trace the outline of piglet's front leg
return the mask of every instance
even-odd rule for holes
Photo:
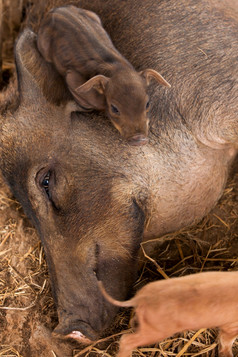
[[[238,323],[235,325],[234,325],[224,328],[226,327],[221,328],[220,330],[218,340],[219,338],[219,349],[218,351],[219,357],[233,357],[232,348],[233,343],[238,335]]]

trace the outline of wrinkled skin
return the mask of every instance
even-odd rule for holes
[[[2,120],[0,153],[1,169],[8,184],[39,232],[45,251],[50,273],[53,294],[58,308],[59,322],[55,332],[83,341],[96,339],[105,327],[109,325],[116,312],[116,308],[104,300],[96,281],[101,280],[109,294],[120,300],[125,299],[136,275],[137,257],[141,241],[154,238],[193,223],[203,217],[216,203],[223,191],[230,165],[237,152],[238,68],[237,58],[238,48],[238,17],[231,15],[228,10],[210,8],[210,2],[192,0],[174,1],[114,0],[112,12],[111,0],[96,1],[81,1],[80,5],[99,14],[105,27],[120,52],[139,70],[143,67],[163,69],[162,75],[171,83],[171,90],[153,85],[150,95],[151,99],[149,143],[145,146],[133,147],[125,143],[103,114],[93,113],[77,113],[73,102],[68,101],[69,93],[55,73],[53,67],[44,62],[37,50],[35,35],[28,30],[19,39],[15,50],[20,96],[20,105],[16,111],[7,114]]]

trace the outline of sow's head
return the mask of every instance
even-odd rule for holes
[[[55,333],[81,340],[95,340],[106,326],[110,324],[116,312],[116,308],[105,300],[98,288],[98,280],[102,281],[107,291],[118,299],[124,299],[135,277],[137,255],[143,231],[144,216],[135,199],[133,183],[123,172],[123,165],[117,163],[118,151],[127,151],[126,147],[116,140],[110,123],[101,116],[77,113],[75,104],[67,100],[66,89],[51,65],[44,62],[36,47],[36,34],[26,29],[18,39],[15,50],[19,90],[19,106],[14,112],[6,114],[2,120],[1,131],[0,162],[2,172],[13,193],[22,205],[26,213],[37,229],[44,247],[49,270],[53,294],[58,310],[59,324],[55,329]]]

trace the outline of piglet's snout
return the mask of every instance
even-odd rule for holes
[[[145,135],[141,134],[137,134],[132,136],[128,139],[128,143],[133,146],[139,146],[147,144],[148,140],[148,139]]]

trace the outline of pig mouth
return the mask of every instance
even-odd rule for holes
[[[137,134],[139,135],[135,135],[127,139],[128,143],[133,146],[139,146],[147,144],[148,140],[148,139],[145,135],[141,134]]]
[[[77,341],[82,343],[85,344],[89,344],[93,342],[93,341],[88,338],[79,331],[72,331],[71,333],[65,336],[65,338],[71,338],[77,340]]]
[[[65,339],[67,338],[71,338],[78,341],[79,342],[85,344],[89,344],[98,339],[98,333],[93,330],[91,326],[87,323],[81,320],[77,320],[67,325],[60,324],[53,330],[52,334],[53,336]]]

